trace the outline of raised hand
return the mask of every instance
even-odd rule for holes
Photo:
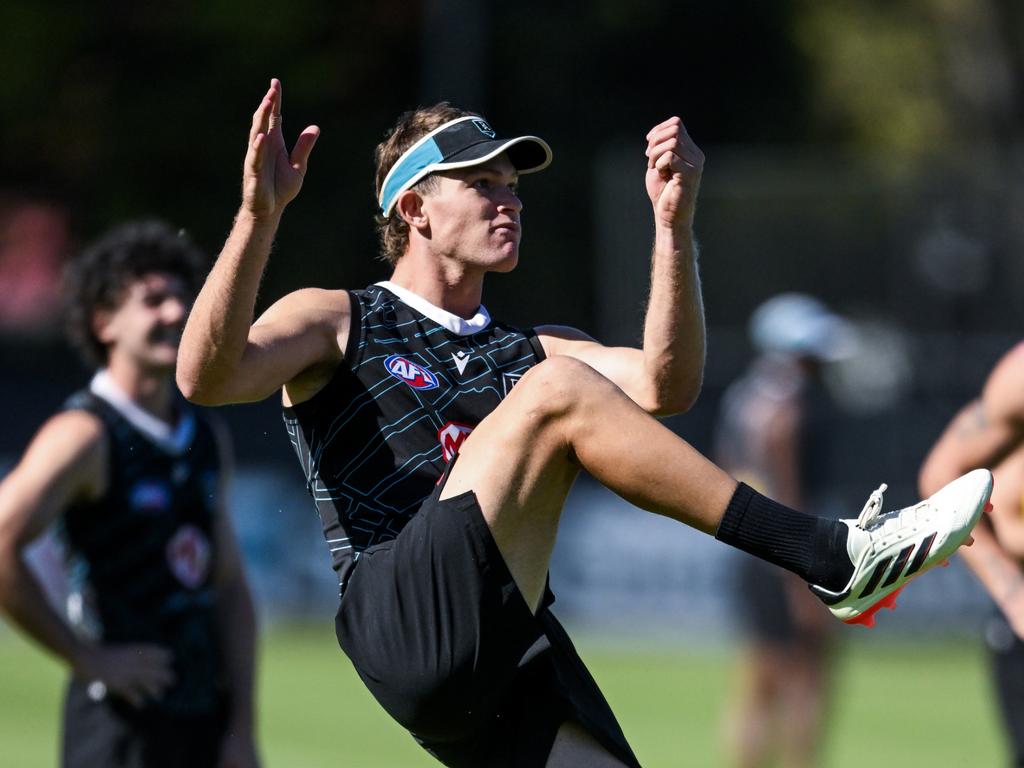
[[[169,686],[173,685],[175,677],[171,667],[173,654],[164,647],[148,644],[111,644],[95,647],[75,668],[76,675],[85,681],[102,684],[101,694],[116,696],[125,700],[135,707],[140,707],[150,700],[158,700]]]
[[[705,159],[703,154],[689,136],[679,117],[672,117],[653,128],[647,135],[647,170],[645,180],[647,191],[654,208],[656,225],[668,227],[675,229],[692,227],[697,195]]]
[[[253,116],[248,147],[243,170],[242,209],[257,217],[267,217],[277,214],[297,195],[302,185],[310,153],[319,135],[319,128],[314,125],[306,127],[299,136],[291,152],[287,150],[282,131],[282,87],[279,80],[272,79],[268,91]]]

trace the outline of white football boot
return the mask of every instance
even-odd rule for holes
[[[967,539],[988,503],[993,487],[992,474],[986,469],[977,469],[958,478],[927,499],[913,506],[881,514],[885,483],[872,493],[857,520],[840,520],[848,526],[847,550],[854,565],[854,572],[847,586],[837,593],[817,585],[809,585],[812,592],[822,599],[836,617],[848,624],[874,625],[874,614],[882,607],[894,609],[897,596],[907,582],[937,564],[947,564],[948,557]]]

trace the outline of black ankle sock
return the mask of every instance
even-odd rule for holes
[[[795,573],[806,581],[833,591],[839,591],[845,587],[853,573],[853,566],[846,549],[848,527],[837,520],[816,517],[793,510],[758,493],[743,483],[739,483],[716,533],[716,539]]]

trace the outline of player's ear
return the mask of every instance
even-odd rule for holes
[[[417,191],[410,189],[401,193],[396,200],[394,214],[399,216],[412,228],[419,230],[425,229],[429,223],[429,218],[424,208],[423,198]]]
[[[91,318],[91,329],[95,337],[103,344],[109,344],[114,340],[112,334],[111,322],[114,314],[111,310],[104,308],[99,308],[94,310]]]

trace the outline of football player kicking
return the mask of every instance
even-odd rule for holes
[[[910,578],[950,555],[966,538],[988,497],[991,476],[983,470],[956,481],[927,501],[898,513],[883,514],[877,491],[857,520],[833,520],[795,512],[738,483],[652,417],[689,409],[700,391],[704,358],[704,320],[692,225],[704,157],[675,117],[656,125],[646,137],[646,186],[655,217],[652,276],[642,349],[609,348],[568,327],[518,328],[492,319],[481,302],[484,276],[516,267],[523,227],[518,177],[544,169],[552,157],[547,144],[533,135],[502,139],[481,116],[443,104],[404,114],[376,150],[381,253],[393,269],[390,280],[357,291],[304,289],[281,298],[254,322],[256,294],[284,208],[298,194],[319,129],[304,129],[289,154],[281,131],[281,82],[273,80],[252,121],[243,174],[242,204],[229,237],[194,306],[183,339],[177,381],[188,398],[208,405],[258,400],[282,390],[285,423],[318,508],[342,592],[335,623],[339,643],[378,702],[432,754],[450,766],[634,766],[638,763],[603,696],[550,609],[549,563],[565,497],[581,468],[636,506],[666,515],[795,572],[845,621],[864,621]],[[612,540],[605,555],[613,565],[620,557]]]

